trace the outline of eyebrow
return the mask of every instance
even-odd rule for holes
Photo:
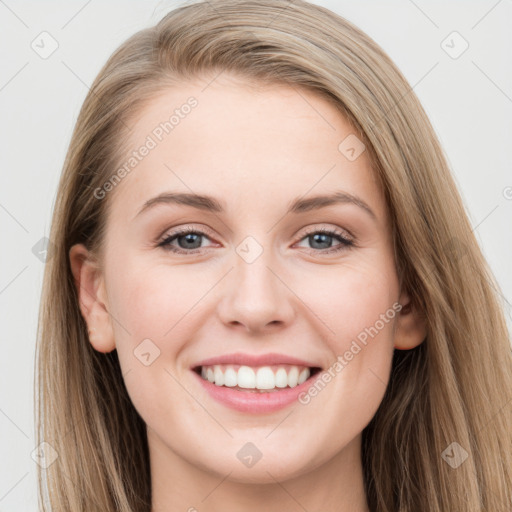
[[[368,204],[358,197],[346,192],[338,191],[331,194],[321,195],[305,198],[296,198],[290,203],[286,214],[291,213],[297,214],[319,209],[335,204],[353,204],[364,210],[374,221],[378,219]],[[223,213],[225,209],[222,202],[211,196],[192,193],[183,193],[165,192],[146,201],[136,216],[158,204],[177,204],[189,206],[198,209],[218,213]]]

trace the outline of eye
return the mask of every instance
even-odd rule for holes
[[[207,234],[200,230],[188,227],[179,229],[167,235],[158,245],[166,250],[180,254],[193,254],[201,251],[201,238],[209,238]],[[176,242],[178,246],[172,244]]]
[[[202,239],[210,239],[207,233],[199,229],[195,229],[191,227],[184,227],[176,230],[166,235],[157,245],[165,250],[178,254],[192,254],[199,253],[204,248],[202,245]],[[348,237],[341,231],[325,228],[311,228],[301,240],[307,240],[313,247],[308,250],[315,253],[326,254],[335,253],[351,247],[355,245],[354,240]],[[339,244],[332,246],[332,239],[337,240]]]
[[[322,254],[327,254],[339,252],[355,245],[354,240],[350,238],[341,231],[325,228],[311,228],[301,240],[307,240],[312,246],[312,252],[319,252]],[[338,240],[339,244],[332,246],[332,239]]]

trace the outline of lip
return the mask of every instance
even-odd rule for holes
[[[233,353],[210,358],[201,361],[194,365],[191,369],[201,366],[211,366],[217,364],[227,364],[251,366],[251,367],[268,366],[284,364],[311,367],[322,367],[322,365],[314,362],[310,362],[286,355],[275,353],[271,353],[256,355],[240,353]]]
[[[204,379],[196,372],[192,370],[191,373],[198,379],[200,384],[214,400],[230,408],[241,412],[257,414],[270,413],[284,408],[298,401],[298,397],[301,393],[306,391],[322,374],[322,370],[306,380],[305,382],[292,388],[286,388],[271,392],[254,392],[240,391],[224,386],[218,386]]]

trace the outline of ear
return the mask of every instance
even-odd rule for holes
[[[100,271],[97,261],[90,254],[86,247],[82,244],[77,244],[72,246],[69,252],[70,264],[78,294],[81,313],[85,320],[89,331],[89,340],[91,344],[97,351],[105,353],[115,349],[114,334],[110,315],[108,311],[108,305],[103,274]]]
[[[409,350],[421,344],[425,339],[427,335],[427,324],[425,316],[413,306],[409,296],[405,291],[400,296],[399,302],[403,308],[399,311],[395,326],[394,343],[395,349],[402,350]]]

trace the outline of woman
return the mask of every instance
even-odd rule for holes
[[[509,510],[512,499],[511,357],[508,334],[494,279],[477,244],[438,140],[415,94],[389,57],[364,33],[327,9],[304,2],[229,0],[188,4],[169,13],[156,26],[136,33],[113,54],[94,82],[79,115],[62,174],[50,238],[57,248],[45,271],[38,352],[39,438],[57,454],[39,477],[44,511],[302,510],[395,512]]]

